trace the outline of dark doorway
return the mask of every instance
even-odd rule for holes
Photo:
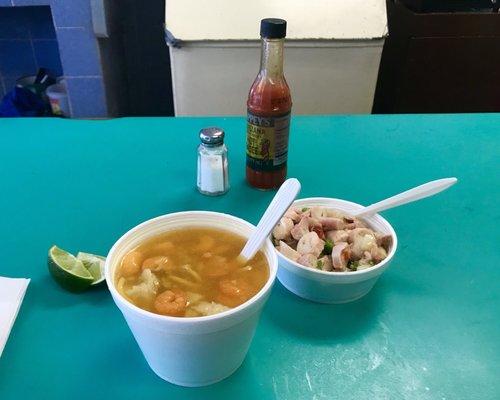
[[[389,34],[384,47],[373,109],[375,113],[499,112],[500,108],[500,17],[491,1],[455,1],[439,2],[440,6],[436,8],[436,1],[410,0],[403,1],[387,0]]]
[[[113,116],[174,116],[169,51],[164,39],[164,28],[165,0],[114,0],[107,3],[108,24],[113,31],[110,39],[100,39],[100,46],[108,97],[108,108]]]

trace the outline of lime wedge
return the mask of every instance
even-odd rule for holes
[[[62,287],[70,291],[77,292],[82,291],[89,287],[94,282],[94,278],[90,272],[85,268],[81,260],[79,260],[71,254],[55,246],[54,246],[49,249],[48,256],[48,267],[49,271],[57,283]]]
[[[92,286],[97,285],[101,283],[105,280],[104,271],[104,267],[106,258],[101,256],[83,252],[79,252],[76,258],[82,262],[84,266],[90,273],[94,279]]]

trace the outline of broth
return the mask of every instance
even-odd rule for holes
[[[138,307],[157,314],[184,317],[195,317],[215,314],[240,305],[255,295],[265,284],[269,276],[268,262],[261,250],[250,260],[244,264],[239,263],[236,259],[245,243],[245,238],[228,231],[209,228],[185,228],[167,232],[149,239],[126,254],[121,261],[115,276],[116,288],[125,298]]]

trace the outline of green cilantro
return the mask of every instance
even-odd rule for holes
[[[322,260],[318,260],[316,264],[316,266],[318,269],[322,269],[322,268],[324,264]]]
[[[307,207],[303,207],[301,211],[304,212],[308,211],[310,209]]]
[[[331,254],[334,246],[334,242],[332,240],[328,239],[326,239],[323,251],[324,254]]]
[[[359,261],[349,261],[347,265],[348,268],[353,271],[356,271],[359,266]]]

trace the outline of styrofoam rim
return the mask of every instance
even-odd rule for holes
[[[114,298],[119,300],[122,304],[140,314],[157,320],[174,322],[184,324],[190,324],[198,322],[205,322],[225,318],[241,312],[255,303],[269,291],[276,278],[278,266],[277,255],[269,238],[263,246],[270,248],[269,257],[264,253],[268,262],[269,268],[269,276],[264,286],[250,299],[238,306],[226,311],[208,316],[196,317],[177,317],[160,315],[143,309],[135,305],[123,297],[115,287],[115,284],[111,275],[111,262],[122,243],[132,236],[137,234],[146,228],[158,222],[176,217],[185,217],[199,216],[201,218],[208,215],[232,220],[255,229],[254,225],[242,219],[228,214],[208,211],[183,211],[164,215],[150,219],[136,226],[128,231],[117,240],[106,257],[105,270],[106,283]],[[229,230],[228,228],[217,228]]]
[[[386,265],[393,257],[396,251],[398,243],[397,240],[397,236],[391,224],[379,214],[375,214],[366,219],[376,218],[389,232],[392,238],[392,247],[385,259],[372,267],[357,271],[333,272],[319,270],[304,266],[286,257],[275,248],[278,258],[278,259],[283,259],[292,266],[310,273],[333,277],[348,276],[354,277],[366,274],[370,274]],[[295,200],[292,204],[292,206],[306,206],[310,203],[314,203],[321,206],[335,208],[336,203],[337,204],[350,206],[356,209],[361,209],[365,207],[357,203],[335,198],[315,197]]]

